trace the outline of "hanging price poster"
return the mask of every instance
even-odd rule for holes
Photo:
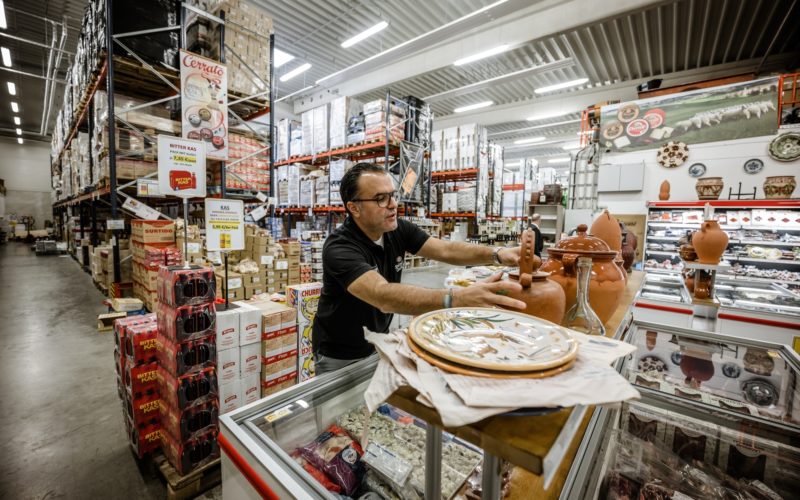
[[[205,204],[206,237],[207,251],[211,252],[216,251],[226,251],[244,250],[244,223],[243,219],[244,209],[242,200],[207,198]]]
[[[184,138],[203,141],[208,159],[219,160],[228,160],[227,70],[225,65],[213,60],[199,56],[193,53],[180,50],[180,61],[182,121],[182,134]]]
[[[160,194],[176,196],[186,198],[206,196],[206,159],[204,145],[201,141],[189,140],[167,135],[158,135],[158,177]]]

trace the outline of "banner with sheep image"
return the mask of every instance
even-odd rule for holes
[[[767,78],[680,93],[606,106],[601,109],[600,144],[612,152],[623,152],[657,148],[669,141],[681,141],[690,146],[694,144],[752,137],[774,135],[778,128],[777,105],[778,77]]]

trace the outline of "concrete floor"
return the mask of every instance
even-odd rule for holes
[[[128,445],[115,381],[113,333],[97,333],[96,316],[107,311],[102,304],[104,297],[95,287],[89,277],[70,256],[37,256],[21,243],[0,244],[0,400],[2,404],[0,425],[0,498],[28,499],[75,498],[113,498],[164,499],[167,490],[155,471],[145,465],[141,471]]]
[[[116,498],[163,499],[167,491],[157,472],[149,464],[139,465],[128,445],[115,381],[113,332],[97,333],[96,315],[106,312],[102,294],[95,288],[89,275],[69,256],[37,256],[25,245],[17,243],[0,244],[0,395],[3,410],[0,417],[0,498],[30,499],[75,498]],[[428,287],[441,287],[449,266],[439,266],[433,269],[404,272],[403,282]],[[201,497],[208,499],[221,498],[220,487]],[[405,324],[409,317],[398,317],[395,324]]]

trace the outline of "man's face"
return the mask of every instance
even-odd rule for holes
[[[352,215],[359,225],[366,233],[381,234],[395,230],[397,226],[397,201],[392,197],[386,207],[379,207],[375,201],[349,202],[348,207]],[[381,194],[391,193],[395,190],[394,183],[390,175],[382,173],[369,173],[363,174],[359,177],[357,199],[370,200]]]

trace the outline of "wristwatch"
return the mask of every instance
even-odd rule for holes
[[[494,263],[498,265],[502,265],[499,255],[500,250],[502,250],[502,247],[497,247],[493,250],[492,255],[492,259]]]

